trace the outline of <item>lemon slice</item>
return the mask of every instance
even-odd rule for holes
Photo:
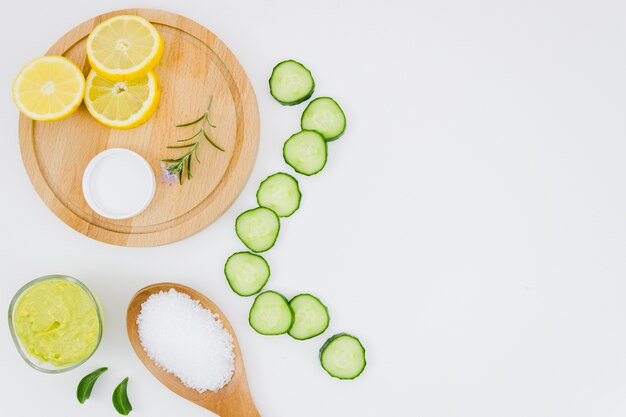
[[[109,19],[99,24],[89,35],[86,45],[86,51],[88,59],[93,69],[101,75],[112,80],[128,80],[140,77],[154,68],[161,58],[163,51],[163,41],[158,32],[151,23],[141,17],[133,15],[121,15]]]
[[[131,129],[144,123],[152,116],[158,105],[160,94],[159,82],[156,74],[150,72],[138,78],[128,81],[113,81],[98,75],[95,71],[91,71],[87,78],[84,102],[87,108],[93,117],[106,126],[119,129]]]
[[[66,58],[59,56],[45,56],[36,59],[27,64],[17,76],[13,84],[13,99],[20,111],[32,119],[43,121],[50,121],[62,119],[70,115],[80,106],[85,90],[85,79],[79,68]]]

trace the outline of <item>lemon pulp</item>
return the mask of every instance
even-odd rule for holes
[[[35,120],[46,121],[59,120],[72,114],[79,106],[82,100],[85,89],[85,79],[79,68],[66,58],[59,56],[45,56],[36,59],[27,64],[20,72],[13,83],[13,100],[22,113]]]
[[[151,23],[142,17],[131,15],[120,15],[109,19],[101,23],[92,31],[87,40],[86,50],[89,61],[93,69],[104,77],[113,80],[130,80],[141,76],[152,70],[159,61],[163,52],[163,41],[158,32]]]
[[[87,77],[85,100],[85,105],[92,116],[105,125],[113,128],[128,129],[136,127],[144,123],[152,116],[158,105],[160,91],[158,77],[152,71],[141,77],[126,81],[117,81],[106,78],[93,71]]]

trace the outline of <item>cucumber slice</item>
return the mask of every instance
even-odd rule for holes
[[[327,159],[327,145],[322,135],[318,132],[304,130],[291,136],[285,143],[283,149],[283,154],[285,162],[293,168],[298,173],[309,176],[320,172],[325,166]]]
[[[293,298],[289,303],[295,315],[295,320],[293,326],[289,331],[289,335],[298,340],[304,340],[312,338],[321,334],[326,330],[329,324],[329,315],[326,306],[317,298],[310,294],[300,294]]]
[[[359,376],[363,371],[366,365],[365,350],[358,338],[345,333],[340,333],[333,336],[326,341],[320,350],[320,361],[323,368],[333,377],[340,379],[353,379]]]
[[[330,97],[319,97],[309,103],[302,115],[301,120],[301,128],[304,130],[313,130],[318,132],[323,136],[326,141],[330,141],[338,139],[343,133],[346,127],[346,120],[344,112],[338,104]]]
[[[276,65],[273,70],[269,80],[270,92],[273,97],[279,102],[284,105],[296,105],[310,98],[313,93],[315,85],[314,80],[309,70],[299,62],[292,60],[286,60]]]
[[[265,335],[276,335],[283,334],[289,331],[293,324],[294,320],[294,314],[286,298],[282,295],[273,291],[267,291],[260,294],[256,297],[249,314],[249,323],[254,330],[259,333]]]
[[[280,222],[278,216],[271,210],[263,207],[260,207],[243,212],[236,218],[236,234],[245,245],[251,250],[255,252],[263,252],[269,250],[274,244],[277,238],[280,228]]]
[[[260,185],[256,195],[259,206],[271,209],[280,217],[288,217],[294,213],[300,206],[301,194],[297,180],[290,175],[280,172],[266,178]]]
[[[230,256],[226,262],[224,269],[226,278],[232,290],[237,294],[241,296],[249,296],[257,293],[264,287],[268,280],[270,275],[270,269],[268,264],[264,258],[258,255],[247,252],[239,252]]]

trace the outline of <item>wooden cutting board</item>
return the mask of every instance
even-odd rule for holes
[[[86,76],[90,69],[85,52],[86,39],[95,26],[104,20],[119,14],[134,14],[146,18],[157,28],[165,43],[163,58],[155,70],[161,82],[162,92],[158,110],[146,124],[127,131],[108,128],[91,117],[83,104],[72,116],[56,122],[36,122],[21,114],[19,120],[19,137],[22,157],[31,182],[47,206],[70,227],[93,239],[120,246],[153,246],[169,243],[186,237],[200,230],[218,218],[234,201],[246,183],[255,161],[259,138],[259,116],[254,91],[238,60],[220,39],[203,26],[187,18],[164,11],[147,9],[127,9],[100,15],[75,27],[52,46],[46,55],[63,55],[78,65]],[[193,180],[170,186],[158,180],[154,200],[143,213],[130,219],[112,220],[100,216],[87,205],[82,192],[82,175],[89,161],[99,153],[109,148],[128,148],[143,156],[151,166],[157,176],[161,175],[160,160],[183,154],[184,150],[166,149],[180,139],[190,137],[197,129],[196,125],[178,129],[175,125],[193,120],[203,113],[209,105],[212,122],[218,127],[210,129],[210,134],[226,152],[221,152],[205,143],[199,149],[200,163],[193,163]]]

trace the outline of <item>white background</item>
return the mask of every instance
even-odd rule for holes
[[[109,399],[114,386],[127,375],[134,416],[206,416],[208,412],[166,390],[137,360],[125,336],[125,306],[136,290],[150,283],[172,280],[193,286],[213,299],[229,317],[241,344],[253,395],[263,417],[347,417],[351,416],[498,417],[623,416],[626,412],[626,17],[624,1],[539,0],[523,1],[276,1],[156,0],[146,1],[4,1],[0,31],[0,123],[2,127],[0,231],[1,277],[0,311],[5,311],[13,294],[26,281],[45,274],[62,273],[83,279],[102,299],[107,317],[105,336],[97,354],[78,370],[61,375],[44,375],[26,367],[13,347],[6,323],[0,326],[0,414],[4,416],[116,416]],[[220,36],[239,58],[255,87],[263,126],[257,164],[240,198],[217,222],[189,239],[162,247],[141,249],[114,247],[87,238],[66,226],[47,209],[31,186],[21,162],[17,134],[17,114],[10,97],[11,82],[23,64],[37,56],[73,26],[101,12],[135,6],[164,8],[193,18]],[[298,213],[284,221],[276,247],[266,254],[274,273],[268,287],[292,296],[302,291],[317,294],[330,308],[332,319],[328,335],[344,330],[359,336],[367,349],[368,368],[353,382],[332,380],[318,365],[317,352],[325,336],[301,343],[286,337],[263,337],[253,332],[246,321],[251,301],[232,294],[221,272],[227,255],[243,247],[234,234],[235,215],[255,205],[257,183],[275,171],[288,169],[281,157],[282,142],[297,129],[303,105],[285,109],[270,97],[266,81],[274,64],[285,58],[299,59],[311,69],[317,82],[316,94],[336,97],[348,116],[346,136],[329,146],[329,164],[318,176],[300,179],[304,199]],[[78,405],[73,393],[81,376],[100,366],[109,366],[86,405]]]

